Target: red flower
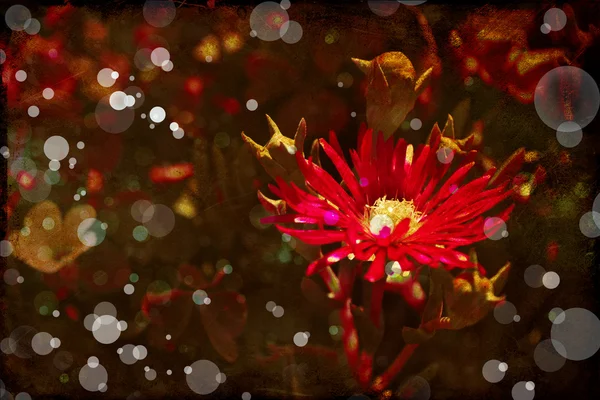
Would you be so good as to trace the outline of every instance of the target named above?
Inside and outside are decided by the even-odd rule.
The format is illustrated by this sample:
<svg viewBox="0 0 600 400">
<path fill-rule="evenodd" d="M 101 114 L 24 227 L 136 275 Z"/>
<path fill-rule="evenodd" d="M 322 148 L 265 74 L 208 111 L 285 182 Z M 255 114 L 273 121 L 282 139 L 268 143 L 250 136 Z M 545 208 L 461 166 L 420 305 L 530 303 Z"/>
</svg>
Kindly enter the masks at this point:
<svg viewBox="0 0 600 400">
<path fill-rule="evenodd" d="M 484 225 L 484 214 L 511 195 L 512 190 L 499 178 L 505 176 L 508 168 L 504 168 L 493 176 L 495 169 L 489 170 L 482 176 L 463 185 L 468 173 L 475 164 L 471 161 L 476 152 L 468 153 L 454 172 L 448 174 L 451 162 L 443 163 L 438 159 L 437 151 L 443 134 L 436 124 L 427 145 L 419 145 L 416 151 L 401 138 L 395 145 L 393 139 L 384 140 L 380 133 L 374 143 L 372 130 L 361 129 L 358 141 L 358 150 L 350 151 L 356 175 L 345 160 L 335 134 L 331 131 L 329 143 L 321 139 L 320 144 L 340 174 L 344 184 L 338 183 L 331 175 L 312 162 L 312 157 L 306 160 L 300 151 L 295 154 L 308 188 L 315 194 L 307 193 L 293 183 L 289 184 L 280 178 L 276 179 L 279 186 L 271 185 L 271 190 L 287 203 L 288 214 L 268 217 L 263 222 L 276 223 L 279 230 L 312 245 L 340 243 L 340 247 L 314 261 L 307 269 L 308 276 L 346 257 L 371 262 L 364 278 L 372 283 L 386 277 L 386 262 L 398 262 L 401 270 L 410 272 L 420 265 L 468 268 L 475 267 L 467 255 L 456 249 L 485 239 L 486 235 L 493 235 L 508 217 L 514 205 L 510 206 L 497 216 L 501 219 L 491 219 Z M 315 228 L 293 229 L 280 224 L 311 224 Z"/>
</svg>

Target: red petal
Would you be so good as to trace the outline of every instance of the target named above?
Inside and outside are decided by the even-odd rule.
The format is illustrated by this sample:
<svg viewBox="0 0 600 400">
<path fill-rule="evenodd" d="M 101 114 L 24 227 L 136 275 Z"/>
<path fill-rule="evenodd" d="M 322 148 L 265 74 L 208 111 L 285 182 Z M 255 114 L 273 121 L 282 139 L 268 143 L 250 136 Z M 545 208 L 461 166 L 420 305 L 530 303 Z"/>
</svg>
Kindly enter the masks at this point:
<svg viewBox="0 0 600 400">
<path fill-rule="evenodd" d="M 450 190 L 451 185 L 459 185 L 466 176 L 470 169 L 474 166 L 474 162 L 470 163 L 465 165 L 460 168 L 445 182 L 437 193 L 430 201 L 426 203 L 425 208 L 423 211 L 426 214 L 431 210 L 435 208 L 439 203 L 447 198 L 453 194 Z"/>
<path fill-rule="evenodd" d="M 333 178 L 323 169 L 309 161 L 303 159 L 296 153 L 300 169 L 305 177 L 307 182 L 314 190 L 322 195 L 338 207 L 342 211 L 350 215 L 358 215 L 362 213 L 362 210 L 358 210 L 356 203 Z"/>
<path fill-rule="evenodd" d="M 262 224 L 283 223 L 313 224 L 316 224 L 323 221 L 319 219 L 298 214 L 285 214 L 283 215 L 276 215 L 262 218 L 260 221 Z"/>
<path fill-rule="evenodd" d="M 339 242 L 345 239 L 346 235 L 345 231 L 331 230 L 300 230 L 288 228 L 278 225 L 276 226 L 282 233 L 286 233 L 303 241 L 304 243 L 312 245 L 321 245 Z"/>
<path fill-rule="evenodd" d="M 375 259 L 371 264 L 367 272 L 364 277 L 367 281 L 374 282 L 378 281 L 385 277 L 385 268 L 386 254 L 385 250 L 380 249 L 377 253 Z"/>
<path fill-rule="evenodd" d="M 339 173 L 343 181 L 344 181 L 354 198 L 359 204 L 364 205 L 365 201 L 362 191 L 352 171 L 346 162 L 328 143 L 321 139 L 320 143 L 325 152 L 332 161 Z"/>
<path fill-rule="evenodd" d="M 336 135 L 334 131 L 332 129 L 329 133 L 329 143 L 334 150 L 336 151 L 339 156 L 343 158 L 343 151 L 340 145 Z"/>
<path fill-rule="evenodd" d="M 351 246 L 346 246 L 337 249 L 327 254 L 315 261 L 310 264 L 307 269 L 306 275 L 309 276 L 321 270 L 326 267 L 338 262 L 342 259 L 348 256 L 352 251 Z"/>
</svg>

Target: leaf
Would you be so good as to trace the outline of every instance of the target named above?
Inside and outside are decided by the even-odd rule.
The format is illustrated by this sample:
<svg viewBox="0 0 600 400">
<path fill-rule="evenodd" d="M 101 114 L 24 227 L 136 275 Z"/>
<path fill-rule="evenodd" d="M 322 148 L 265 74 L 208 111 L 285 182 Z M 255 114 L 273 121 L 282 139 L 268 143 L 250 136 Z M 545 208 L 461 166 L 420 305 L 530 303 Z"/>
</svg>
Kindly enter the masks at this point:
<svg viewBox="0 0 600 400">
<path fill-rule="evenodd" d="M 207 316 L 203 315 L 203 323 L 211 343 L 214 348 L 227 362 L 232 363 L 236 361 L 239 355 L 238 347 L 236 341 L 231 333 L 224 329 L 215 321 L 214 316 Z"/>
<path fill-rule="evenodd" d="M 383 106 L 390 106 L 392 102 L 392 97 L 390 87 L 382 69 L 380 64 L 379 64 L 376 59 L 372 61 L 370 75 L 370 80 L 368 88 L 368 95 L 373 103 L 374 104 L 379 104 Z"/>
<path fill-rule="evenodd" d="M 434 280 L 430 277 L 430 281 L 429 296 L 422 315 L 422 323 L 426 323 L 432 320 L 438 319 L 441 317 L 443 310 L 443 289 L 441 283 Z"/>
<path fill-rule="evenodd" d="M 338 278 L 340 282 L 341 292 L 344 299 L 351 298 L 357 273 L 357 269 L 360 270 L 360 267 L 354 262 L 345 258 L 339 262 Z"/>
<path fill-rule="evenodd" d="M 425 89 L 429 84 L 432 75 L 433 69 L 433 67 L 431 67 L 423 73 L 417 80 L 415 84 L 415 94 L 420 95 Z"/>
<path fill-rule="evenodd" d="M 313 141 L 311 148 L 311 152 L 312 162 L 316 165 L 320 167 L 321 167 L 320 154 L 320 147 L 319 140 L 317 139 Z"/>
<path fill-rule="evenodd" d="M 367 314 L 364 309 L 354 306 L 352 306 L 351 310 L 360 341 L 361 349 L 373 355 L 379 346 L 383 337 L 383 329 L 379 328 L 373 324 L 370 315 Z"/>
<path fill-rule="evenodd" d="M 454 124 L 456 132 L 461 133 L 465 132 L 467 126 L 467 122 L 471 120 L 470 116 L 471 100 L 470 96 L 457 104 L 450 114 L 454 116 Z"/>
<path fill-rule="evenodd" d="M 495 295 L 499 295 L 502 291 L 508 279 L 510 268 L 510 263 L 508 263 L 500 269 L 495 276 L 493 276 L 490 280 L 492 287 L 492 291 Z"/>
<path fill-rule="evenodd" d="M 408 378 L 397 391 L 397 397 L 400 399 L 416 399 L 429 398 L 430 393 L 431 389 L 427 381 L 423 376 L 415 375 Z"/>
<path fill-rule="evenodd" d="M 206 289 L 210 286 L 210 282 L 200 268 L 197 267 L 190 264 L 184 264 L 179 267 L 178 273 L 186 283 L 189 282 L 191 283 L 187 284 L 190 288 L 199 289 Z"/>
<path fill-rule="evenodd" d="M 490 180 L 488 184 L 489 187 L 497 186 L 510 179 L 519 172 L 525 160 L 525 148 L 520 148 L 513 153 L 496 172 L 494 176 Z"/>
<path fill-rule="evenodd" d="M 190 321 L 194 304 L 191 298 L 191 292 L 178 290 L 175 290 L 164 293 L 154 294 L 148 293 L 143 297 L 142 310 L 148 319 L 148 325 L 146 325 L 147 335 L 152 344 L 163 347 L 167 342 L 165 337 L 167 333 L 172 336 L 172 340 L 179 338 L 186 330 Z"/>
<path fill-rule="evenodd" d="M 403 327 L 402 332 L 402 336 L 404 340 L 407 344 L 420 344 L 424 343 L 430 339 L 435 335 L 435 330 L 431 332 L 426 332 L 425 330 L 418 328 Z"/>
<path fill-rule="evenodd" d="M 218 292 L 210 294 L 211 303 L 208 305 L 202 305 L 198 306 L 202 320 L 203 325 L 211 343 L 217 352 L 228 362 L 234 362 L 238 356 L 238 347 L 235 338 L 241 334 L 245 327 L 247 319 L 247 308 L 245 300 L 241 295 L 235 292 Z"/>
<path fill-rule="evenodd" d="M 329 298 L 326 292 L 315 282 L 311 278 L 303 277 L 301 284 L 301 290 L 305 298 L 311 303 L 317 306 L 321 307 L 328 302 Z"/>
<path fill-rule="evenodd" d="M 212 292 L 208 294 L 211 300 L 209 313 L 215 314 L 220 325 L 227 329 L 235 337 L 241 336 L 245 328 L 247 320 L 247 306 L 245 297 L 237 292 L 231 291 L 223 291 L 221 292 Z"/>
</svg>

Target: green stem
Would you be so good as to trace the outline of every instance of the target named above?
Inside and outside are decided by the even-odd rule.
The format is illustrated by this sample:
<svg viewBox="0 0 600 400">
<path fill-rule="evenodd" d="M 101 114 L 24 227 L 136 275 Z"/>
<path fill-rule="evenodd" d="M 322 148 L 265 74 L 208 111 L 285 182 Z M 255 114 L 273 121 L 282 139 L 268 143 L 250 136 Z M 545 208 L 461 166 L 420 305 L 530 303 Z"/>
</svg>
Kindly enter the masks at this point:
<svg viewBox="0 0 600 400">
<path fill-rule="evenodd" d="M 339 297 L 341 290 L 340 281 L 331 268 L 331 267 L 327 266 L 319 272 L 320 275 L 328 288 L 330 292 L 329 297 Z"/>
</svg>

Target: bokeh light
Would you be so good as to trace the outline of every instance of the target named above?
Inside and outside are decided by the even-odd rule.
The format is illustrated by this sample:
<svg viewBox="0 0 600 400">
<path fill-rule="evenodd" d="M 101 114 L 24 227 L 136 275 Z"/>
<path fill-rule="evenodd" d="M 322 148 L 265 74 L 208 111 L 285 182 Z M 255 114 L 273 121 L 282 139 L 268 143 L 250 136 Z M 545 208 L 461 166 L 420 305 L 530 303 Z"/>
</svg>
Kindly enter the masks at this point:
<svg viewBox="0 0 600 400">
<path fill-rule="evenodd" d="M 544 15 L 544 24 L 549 26 L 550 30 L 555 31 L 559 31 L 563 29 L 566 25 L 567 21 L 567 17 L 564 11 L 558 8 L 550 8 Z"/>
<path fill-rule="evenodd" d="M 400 5 L 399 1 L 393 0 L 368 0 L 368 6 L 373 13 L 378 16 L 383 17 L 387 17 L 393 15 L 398 9 Z"/>
<path fill-rule="evenodd" d="M 152 26 L 158 28 L 162 28 L 168 26 L 175 18 L 177 10 L 173 0 L 148 0 L 144 3 L 143 10 L 143 16 L 147 23 Z"/>
<path fill-rule="evenodd" d="M 220 383 L 218 380 L 218 376 L 220 376 L 221 372 L 216 364 L 208 360 L 198 360 L 186 368 L 186 381 L 190 389 L 194 392 L 201 395 L 206 395 L 215 391 L 218 387 Z"/>
<path fill-rule="evenodd" d="M 5 13 L 5 20 L 7 25 L 11 30 L 16 31 L 22 31 L 27 28 L 31 21 L 31 14 L 28 8 L 22 5 L 13 5 L 7 9 Z"/>
<path fill-rule="evenodd" d="M 542 77 L 536 87 L 534 97 L 534 104 L 538 115 L 545 124 L 555 131 L 560 130 L 565 133 L 577 131 L 586 127 L 595 117 L 600 106 L 600 92 L 595 81 L 585 70 L 572 66 L 562 66 L 551 70 Z M 572 122 L 572 124 L 564 124 L 564 122 Z"/>
<path fill-rule="evenodd" d="M 513 400 L 533 400 L 535 396 L 534 386 L 532 382 L 521 381 L 516 383 L 513 387 L 511 392 Z"/>
<path fill-rule="evenodd" d="M 508 301 L 504 301 L 497 305 L 496 305 L 493 311 L 494 316 L 497 321 L 502 324 L 509 324 L 514 321 L 514 317 L 516 316 L 517 312 L 516 308 L 514 304 Z"/>
<path fill-rule="evenodd" d="M 554 346 L 557 352 L 563 357 L 570 360 L 579 361 L 587 359 L 593 356 L 600 348 L 600 321 L 596 315 L 587 309 L 581 308 L 571 308 L 564 311 L 564 320 L 559 323 L 553 323 L 551 330 L 551 337 L 553 345 L 559 342 L 561 346 Z"/>
<path fill-rule="evenodd" d="M 251 13 L 249 21 L 251 29 L 255 37 L 265 41 L 274 41 L 279 39 L 287 33 L 283 28 L 285 23 L 290 21 L 288 14 L 277 2 L 267 1 L 256 6 Z"/>
<path fill-rule="evenodd" d="M 533 288 L 540 288 L 543 284 L 543 277 L 546 271 L 542 266 L 538 265 L 532 265 L 527 267 L 524 273 L 524 277 L 525 283 L 529 286 Z"/>
</svg>

